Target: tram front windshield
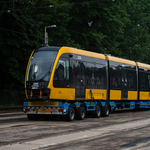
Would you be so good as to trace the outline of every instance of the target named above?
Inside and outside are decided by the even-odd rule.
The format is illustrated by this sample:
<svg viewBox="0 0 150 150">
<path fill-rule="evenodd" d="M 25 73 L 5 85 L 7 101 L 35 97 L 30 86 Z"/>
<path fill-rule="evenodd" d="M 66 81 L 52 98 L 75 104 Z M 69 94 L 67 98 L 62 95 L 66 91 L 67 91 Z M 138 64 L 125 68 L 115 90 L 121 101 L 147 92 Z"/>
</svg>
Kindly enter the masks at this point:
<svg viewBox="0 0 150 150">
<path fill-rule="evenodd" d="M 51 70 L 53 66 L 55 58 L 56 58 L 57 52 L 58 51 L 38 51 L 33 54 L 31 59 L 30 62 L 27 75 L 27 81 L 31 81 L 29 82 L 36 81 L 49 81 L 50 77 Z"/>
</svg>

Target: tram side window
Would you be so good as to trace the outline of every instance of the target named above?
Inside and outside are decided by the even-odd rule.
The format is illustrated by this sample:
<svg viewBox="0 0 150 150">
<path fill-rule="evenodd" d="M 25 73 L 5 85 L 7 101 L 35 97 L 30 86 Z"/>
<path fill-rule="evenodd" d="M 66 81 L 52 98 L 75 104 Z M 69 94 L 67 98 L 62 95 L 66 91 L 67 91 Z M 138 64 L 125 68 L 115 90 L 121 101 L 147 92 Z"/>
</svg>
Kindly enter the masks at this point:
<svg viewBox="0 0 150 150">
<path fill-rule="evenodd" d="M 88 89 L 89 88 L 95 88 L 99 89 L 106 88 L 106 67 L 105 69 L 104 65 L 100 64 L 90 63 L 91 62 L 86 62 L 86 73 L 87 85 L 86 83 Z"/>
<path fill-rule="evenodd" d="M 129 91 L 130 90 L 137 90 L 137 83 L 136 74 L 136 70 L 134 69 L 126 68 L 122 68 L 122 85 L 123 87 L 127 87 Z"/>
<path fill-rule="evenodd" d="M 75 69 L 75 75 L 76 87 L 81 86 L 82 84 L 82 86 L 86 84 L 85 71 L 86 73 L 85 67 L 85 63 L 83 62 L 78 61 L 74 61 Z"/>
<path fill-rule="evenodd" d="M 86 62 L 86 67 L 87 71 L 86 75 L 87 83 L 87 87 L 90 88 L 94 88 L 95 84 L 95 80 L 94 71 L 94 67 L 95 69 L 94 63 L 92 63 Z"/>
<path fill-rule="evenodd" d="M 142 71 L 140 71 L 140 90 L 150 90 L 150 73 Z"/>
<path fill-rule="evenodd" d="M 69 60 L 66 58 L 60 58 L 57 64 L 55 72 L 54 77 L 53 83 L 54 87 L 68 87 L 69 85 Z"/>
<path fill-rule="evenodd" d="M 110 88 L 113 89 L 117 89 L 115 88 L 120 89 L 121 87 L 121 68 L 116 66 L 111 66 L 110 69 Z"/>
<path fill-rule="evenodd" d="M 128 88 L 132 90 L 136 90 L 137 85 L 136 78 L 136 71 L 132 70 L 128 70 Z"/>
<path fill-rule="evenodd" d="M 95 78 L 95 88 L 101 89 L 102 88 L 106 88 L 106 69 L 103 65 L 99 64 L 95 64 L 94 74 Z"/>
</svg>

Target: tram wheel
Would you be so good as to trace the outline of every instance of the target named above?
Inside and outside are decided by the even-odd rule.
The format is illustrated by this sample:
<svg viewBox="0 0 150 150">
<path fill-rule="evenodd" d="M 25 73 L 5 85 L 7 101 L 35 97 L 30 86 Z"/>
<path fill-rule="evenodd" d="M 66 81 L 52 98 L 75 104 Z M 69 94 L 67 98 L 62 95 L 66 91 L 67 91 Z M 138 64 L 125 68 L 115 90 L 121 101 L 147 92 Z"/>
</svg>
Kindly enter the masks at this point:
<svg viewBox="0 0 150 150">
<path fill-rule="evenodd" d="M 68 110 L 68 114 L 66 116 L 66 120 L 69 121 L 73 121 L 75 118 L 75 110 L 73 108 L 69 108 Z"/>
<path fill-rule="evenodd" d="M 101 114 L 101 107 L 97 106 L 96 105 L 96 109 L 94 113 L 94 117 L 96 118 L 100 118 Z"/>
<path fill-rule="evenodd" d="M 102 114 L 104 117 L 108 117 L 110 112 L 109 106 L 107 104 L 104 108 L 103 112 L 102 110 Z"/>
<path fill-rule="evenodd" d="M 84 107 L 79 107 L 77 110 L 77 119 L 82 120 L 84 120 L 86 115 L 86 112 Z"/>
</svg>

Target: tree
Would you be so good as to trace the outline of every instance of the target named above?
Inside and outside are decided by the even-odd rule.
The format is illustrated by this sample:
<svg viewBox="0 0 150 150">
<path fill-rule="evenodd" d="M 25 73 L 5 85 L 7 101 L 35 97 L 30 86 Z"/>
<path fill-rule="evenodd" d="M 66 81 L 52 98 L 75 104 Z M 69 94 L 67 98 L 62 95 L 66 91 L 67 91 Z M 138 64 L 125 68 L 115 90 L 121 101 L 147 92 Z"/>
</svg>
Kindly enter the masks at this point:
<svg viewBox="0 0 150 150">
<path fill-rule="evenodd" d="M 39 29 L 40 23 L 35 22 L 32 18 L 32 16 L 28 11 L 30 8 L 30 1 L 20 1 L 16 2 L 8 3 L 6 2 L 1 5 L 1 9 L 2 11 L 0 15 L 0 36 L 1 40 L 0 45 L 0 49 L 1 55 L 0 55 L 1 73 L 2 71 L 1 78 L 1 88 L 19 88 L 20 90 L 20 87 L 25 88 L 23 87 L 24 81 L 24 76 L 27 64 L 27 61 L 32 50 L 41 43 L 41 32 Z"/>
<path fill-rule="evenodd" d="M 55 24 L 58 28 L 47 29 L 49 36 L 49 45 L 58 46 L 70 46 L 97 52 L 104 53 L 137 61 L 149 63 L 150 58 L 149 54 L 150 48 L 150 21 L 149 12 L 150 14 L 149 6 L 150 4 L 148 0 L 114 0 L 116 1 L 108 0 L 104 1 L 80 0 L 81 1 L 73 0 L 21 0 L 23 1 L 10 0 L 10 2 L 0 2 L 0 10 L 0 48 L 1 56 L 0 54 L 1 74 L 1 88 L 8 88 L 8 86 L 16 89 L 21 87 L 24 88 L 24 76 L 28 60 L 31 53 L 34 48 L 42 46 L 44 43 L 44 27 Z"/>
<path fill-rule="evenodd" d="M 149 7 L 150 4 L 148 0 L 144 0 L 140 1 L 136 0 L 132 1 L 126 5 L 129 20 L 126 25 L 124 31 L 124 35 L 122 41 L 120 41 L 120 47 L 119 47 L 122 52 L 121 56 L 132 60 L 137 61 L 148 63 L 150 63 L 149 58 L 150 37 L 149 31 L 150 27 L 150 19 L 149 12 L 150 14 Z"/>
<path fill-rule="evenodd" d="M 124 29 L 126 23 L 128 19 L 127 17 L 126 8 L 123 2 L 121 1 L 114 2 L 110 1 L 79 1 L 81 2 L 74 1 L 70 1 L 71 5 L 72 9 L 70 9 L 70 13 L 71 19 L 68 24 L 69 24 L 68 28 L 71 35 L 77 43 L 78 43 L 85 49 L 87 49 L 93 51 L 104 53 L 110 53 L 114 55 L 118 55 L 118 51 L 116 51 L 116 50 L 119 45 L 119 40 L 123 37 Z"/>
</svg>

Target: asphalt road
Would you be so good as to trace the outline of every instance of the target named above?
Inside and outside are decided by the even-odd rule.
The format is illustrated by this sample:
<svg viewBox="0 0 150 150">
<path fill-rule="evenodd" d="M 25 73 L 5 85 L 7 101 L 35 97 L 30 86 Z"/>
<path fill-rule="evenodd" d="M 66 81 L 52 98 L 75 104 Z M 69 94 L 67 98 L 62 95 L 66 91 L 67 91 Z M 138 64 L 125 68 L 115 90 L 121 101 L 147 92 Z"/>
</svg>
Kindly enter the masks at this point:
<svg viewBox="0 0 150 150">
<path fill-rule="evenodd" d="M 86 120 L 76 120 L 72 122 L 68 122 L 63 119 L 65 118 L 47 116 L 39 121 L 28 121 L 26 115 L 21 112 L 4 113 L 0 113 L 0 150 L 34 150 L 40 149 L 45 150 L 57 149 L 62 150 L 92 150 L 121 150 L 119 149 L 128 150 L 150 150 L 150 110 L 142 110 L 138 111 L 134 110 L 118 110 L 115 112 L 111 113 L 109 117 L 94 118 L 91 116 L 87 116 Z"/>
</svg>

